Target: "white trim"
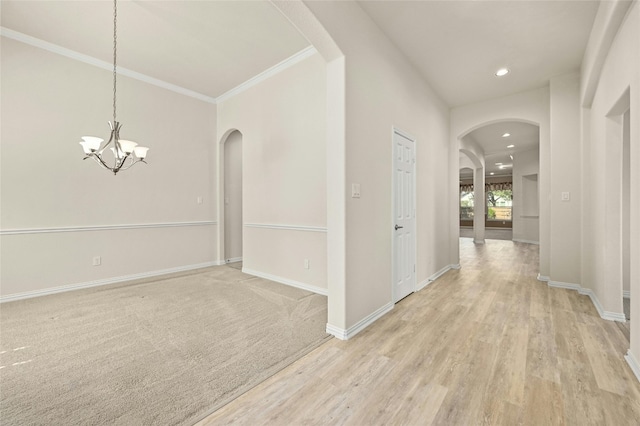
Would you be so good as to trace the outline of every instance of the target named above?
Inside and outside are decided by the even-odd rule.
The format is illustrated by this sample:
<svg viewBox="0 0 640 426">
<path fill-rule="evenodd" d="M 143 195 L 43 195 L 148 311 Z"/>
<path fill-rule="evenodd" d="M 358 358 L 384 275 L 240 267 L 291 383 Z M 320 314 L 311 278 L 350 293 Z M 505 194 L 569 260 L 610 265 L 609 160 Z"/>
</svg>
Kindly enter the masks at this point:
<svg viewBox="0 0 640 426">
<path fill-rule="evenodd" d="M 113 71 L 113 64 L 63 47 L 4 27 L 0 27 L 0 35 L 53 53 L 109 71 Z M 216 98 L 211 97 L 155 78 L 118 66 L 117 73 L 167 90 L 212 104 L 216 104 Z"/>
<path fill-rule="evenodd" d="M 329 294 L 327 289 L 304 283 L 286 278 L 269 274 L 243 267 L 241 272 L 251 275 L 269 280 L 294 287 L 313 292 L 314 293 L 326 296 Z"/>
<path fill-rule="evenodd" d="M 351 327 L 346 330 L 329 324 L 326 325 L 326 332 L 341 340 L 347 340 L 353 337 L 358 333 L 390 311 L 394 308 L 394 302 L 389 302 L 361 320 Z"/>
<path fill-rule="evenodd" d="M 415 292 L 421 291 L 422 290 L 426 287 L 433 282 L 433 280 L 429 278 L 428 278 L 417 284 L 416 285 Z"/>
<path fill-rule="evenodd" d="M 625 290 L 624 292 L 623 290 L 623 298 L 630 299 L 630 292 L 629 290 Z"/>
<path fill-rule="evenodd" d="M 577 291 L 581 294 L 589 296 L 600 316 L 602 318 L 609 321 L 626 322 L 626 318 L 624 313 L 620 313 L 605 311 L 595 293 L 590 289 L 585 288 L 581 288 Z"/>
<path fill-rule="evenodd" d="M 540 281 L 545 282 L 549 282 L 550 278 L 548 276 L 544 276 L 540 274 L 537 275 L 537 280 Z"/>
<path fill-rule="evenodd" d="M 428 278 L 420 283 L 416 285 L 416 290 L 414 291 L 419 291 L 423 289 L 436 280 L 441 276 L 450 270 L 455 269 L 457 270 L 460 269 L 460 264 L 451 264 L 446 266 L 432 275 Z"/>
<path fill-rule="evenodd" d="M 347 334 L 347 330 L 337 327 L 327 323 L 326 326 L 326 332 L 341 340 L 348 340 Z"/>
<path fill-rule="evenodd" d="M 243 92 L 252 87 L 277 74 L 285 69 L 310 57 L 317 53 L 317 51 L 313 46 L 309 46 L 272 67 L 253 77 L 236 87 L 217 97 L 215 102 L 223 102 L 238 94 Z"/>
<path fill-rule="evenodd" d="M 237 257 L 235 258 L 225 259 L 224 262 L 226 264 L 240 262 L 244 259 L 241 257 Z"/>
<path fill-rule="evenodd" d="M 216 98 L 161 80 L 151 77 L 141 73 L 118 66 L 116 72 L 121 75 L 129 77 L 167 90 L 212 104 L 222 102 L 258 84 L 291 66 L 312 56 L 318 52 L 313 46 L 309 46 L 304 49 L 226 92 Z M 37 38 L 5 27 L 0 27 L 0 35 L 53 53 L 109 71 L 113 71 L 113 64 Z"/>
<path fill-rule="evenodd" d="M 605 310 L 594 292 L 590 289 L 581 287 L 581 284 L 552 281 L 546 277 L 548 282 L 548 286 L 554 288 L 558 288 L 574 290 L 580 294 L 589 296 L 592 302 L 601 318 L 609 321 L 626 322 L 626 318 L 624 313 L 619 313 L 607 311 Z M 539 274 L 538 280 L 543 281 L 540 276 Z"/>
<path fill-rule="evenodd" d="M 635 376 L 638 381 L 640 381 L 640 364 L 635 357 L 631 351 L 631 349 L 630 348 L 625 356 L 625 359 L 630 367 Z"/>
<path fill-rule="evenodd" d="M 113 230 L 134 229 L 157 228 L 177 227 L 200 226 L 208 226 L 217 225 L 217 221 L 192 221 L 190 222 L 175 222 L 159 223 L 137 224 L 102 225 L 94 226 L 57 227 L 47 228 L 30 228 L 18 229 L 0 230 L 0 235 L 40 234 L 45 233 L 79 232 Z"/>
<path fill-rule="evenodd" d="M 38 290 L 4 296 L 0 296 L 0 303 L 2 303 L 31 298 L 43 296 L 81 289 L 111 284 L 133 280 L 152 277 L 203 268 L 220 265 L 220 262 L 207 262 L 205 263 L 197 264 L 147 272 L 122 276 L 69 285 L 60 286 L 41 290 Z"/>
<path fill-rule="evenodd" d="M 582 287 L 579 284 L 571 283 L 560 282 L 548 280 L 547 283 L 549 287 L 556 288 L 567 289 L 579 291 Z"/>
<path fill-rule="evenodd" d="M 525 243 L 530 244 L 539 245 L 539 241 L 528 240 L 520 239 L 512 239 L 513 242 Z"/>
<path fill-rule="evenodd" d="M 306 231 L 313 232 L 320 232 L 327 233 L 327 227 L 303 226 L 298 225 L 276 224 L 267 224 L 249 223 L 245 223 L 244 227 L 282 230 Z"/>
</svg>

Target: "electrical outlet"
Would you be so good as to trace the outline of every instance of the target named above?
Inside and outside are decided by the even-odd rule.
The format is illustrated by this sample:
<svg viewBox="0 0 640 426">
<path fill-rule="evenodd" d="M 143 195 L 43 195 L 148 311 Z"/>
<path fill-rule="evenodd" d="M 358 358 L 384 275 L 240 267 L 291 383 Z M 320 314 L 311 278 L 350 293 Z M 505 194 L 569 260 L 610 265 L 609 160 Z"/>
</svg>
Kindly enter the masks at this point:
<svg viewBox="0 0 640 426">
<path fill-rule="evenodd" d="M 93 257 L 93 263 L 92 261 L 93 266 L 100 266 L 101 264 L 101 256 L 97 256 Z"/>
<path fill-rule="evenodd" d="M 309 259 L 304 259 L 304 268 L 306 269 L 310 269 L 310 266 Z"/>
</svg>

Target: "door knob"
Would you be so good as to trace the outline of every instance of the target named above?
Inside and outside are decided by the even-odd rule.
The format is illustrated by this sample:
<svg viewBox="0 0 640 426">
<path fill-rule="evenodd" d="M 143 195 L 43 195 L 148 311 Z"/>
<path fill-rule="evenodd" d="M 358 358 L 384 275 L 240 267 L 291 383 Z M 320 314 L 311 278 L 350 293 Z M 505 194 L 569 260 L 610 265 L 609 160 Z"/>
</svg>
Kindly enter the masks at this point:
<svg viewBox="0 0 640 426">
<path fill-rule="evenodd" d="M 403 226 L 398 226 L 396 223 L 395 227 L 395 231 L 396 230 L 403 228 Z"/>
</svg>

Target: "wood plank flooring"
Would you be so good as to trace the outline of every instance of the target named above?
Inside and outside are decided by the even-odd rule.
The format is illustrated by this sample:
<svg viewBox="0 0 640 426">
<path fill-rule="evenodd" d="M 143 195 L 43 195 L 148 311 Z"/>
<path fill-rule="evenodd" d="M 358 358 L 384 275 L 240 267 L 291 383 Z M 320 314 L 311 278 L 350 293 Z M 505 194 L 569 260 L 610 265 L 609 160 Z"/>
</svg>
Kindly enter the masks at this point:
<svg viewBox="0 0 640 426">
<path fill-rule="evenodd" d="M 623 358 L 629 343 L 615 324 L 601 319 L 588 298 L 570 290 L 556 289 L 536 280 L 539 246 L 489 239 L 485 245 L 474 245 L 471 240 L 461 239 L 461 271 L 450 271 L 426 288 L 402 300 L 392 311 L 349 341 L 333 339 L 205 419 L 198 425 L 431 425 L 640 425 L 640 385 Z"/>
</svg>

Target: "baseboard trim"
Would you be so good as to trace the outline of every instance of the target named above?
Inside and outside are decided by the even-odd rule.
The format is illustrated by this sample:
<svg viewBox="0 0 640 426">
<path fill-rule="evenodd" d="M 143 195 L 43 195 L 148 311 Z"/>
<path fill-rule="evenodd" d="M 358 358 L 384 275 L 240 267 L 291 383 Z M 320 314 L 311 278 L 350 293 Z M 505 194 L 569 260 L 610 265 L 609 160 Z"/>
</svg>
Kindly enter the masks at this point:
<svg viewBox="0 0 640 426">
<path fill-rule="evenodd" d="M 480 240 L 474 238 L 473 242 L 476 244 L 485 244 L 485 240 L 484 239 Z"/>
<path fill-rule="evenodd" d="M 425 280 L 417 284 L 415 291 L 419 291 L 423 289 L 450 270 L 455 269 L 459 269 L 461 268 L 460 264 L 451 264 L 444 267 L 440 270 L 435 273 Z"/>
<path fill-rule="evenodd" d="M 630 299 L 630 291 L 623 291 L 623 298 Z"/>
<path fill-rule="evenodd" d="M 527 240 L 521 239 L 517 239 L 513 238 L 512 241 L 514 242 L 525 243 L 530 244 L 539 245 L 539 241 Z"/>
<path fill-rule="evenodd" d="M 640 365 L 630 349 L 628 349 L 626 356 L 625 354 L 625 359 L 630 367 L 636 378 L 640 383 Z"/>
<path fill-rule="evenodd" d="M 549 280 L 547 284 L 549 287 L 573 290 L 577 291 L 580 294 L 589 296 L 593 304 L 601 318 L 609 321 L 626 322 L 626 318 L 624 313 L 617 313 L 604 310 L 602 305 L 596 295 L 591 289 L 583 288 L 580 284 L 561 282 Z"/>
<path fill-rule="evenodd" d="M 234 258 L 226 259 L 222 262 L 225 264 L 239 262 L 240 262 L 244 259 L 241 257 L 238 257 Z"/>
<path fill-rule="evenodd" d="M 328 295 L 328 290 L 323 288 L 308 284 L 286 278 L 243 267 L 242 270 L 244 273 L 276 282 L 294 287 L 313 292 L 314 293 L 326 296 Z"/>
<path fill-rule="evenodd" d="M 182 272 L 219 265 L 221 263 L 213 261 L 204 263 L 147 272 L 116 277 L 75 284 L 60 286 L 46 289 L 8 295 L 6 296 L 0 296 L 0 303 L 2 303 L 31 298 L 44 296 L 71 291 L 117 283 L 133 280 L 154 277 L 173 273 Z"/>
<path fill-rule="evenodd" d="M 426 279 L 416 285 L 415 292 L 419 291 L 423 289 L 433 282 L 434 281 L 429 278 Z"/>
<path fill-rule="evenodd" d="M 537 279 L 539 281 L 545 282 L 549 282 L 550 278 L 547 276 L 545 276 L 538 274 Z"/>
<path fill-rule="evenodd" d="M 579 284 L 562 282 L 548 280 L 547 282 L 549 287 L 567 289 L 579 291 L 582 287 Z"/>
<path fill-rule="evenodd" d="M 327 333 L 331 334 L 335 337 L 341 340 L 348 340 L 380 318 L 393 309 L 395 303 L 389 302 L 381 307 L 346 330 L 329 324 L 326 325 L 326 329 Z"/>
</svg>

